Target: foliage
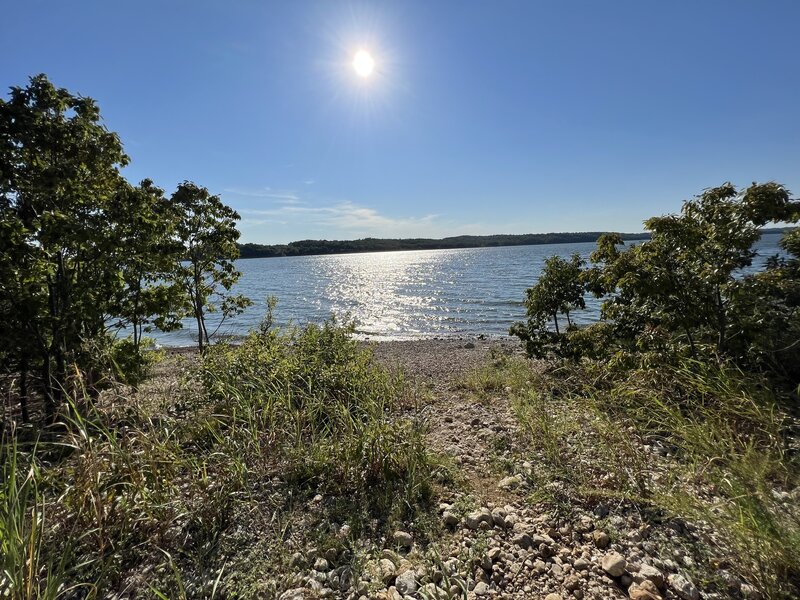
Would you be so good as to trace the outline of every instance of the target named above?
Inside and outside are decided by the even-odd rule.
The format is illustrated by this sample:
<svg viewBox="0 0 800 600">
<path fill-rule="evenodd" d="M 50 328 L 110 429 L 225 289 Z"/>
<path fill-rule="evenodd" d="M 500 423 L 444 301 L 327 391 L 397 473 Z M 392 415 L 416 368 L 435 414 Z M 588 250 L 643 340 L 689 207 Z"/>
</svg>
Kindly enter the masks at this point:
<svg viewBox="0 0 800 600">
<path fill-rule="evenodd" d="M 528 319 L 527 323 L 518 323 L 513 326 L 510 333 L 519 337 L 526 343 L 526 347 L 530 356 L 542 357 L 563 339 L 559 326 L 558 315 L 562 314 L 566 316 L 568 332 L 573 326 L 569 314 L 573 309 L 585 308 L 584 293 L 584 285 L 581 277 L 584 262 L 576 252 L 568 261 L 557 256 L 548 257 L 536 284 L 527 290 L 525 303 Z M 552 318 L 554 331 L 548 330 L 547 321 Z"/>
<path fill-rule="evenodd" d="M 386 239 L 368 238 L 347 241 L 333 240 L 304 240 L 292 242 L 288 244 L 268 245 L 249 243 L 240 245 L 241 258 L 248 258 L 339 254 L 386 251 L 470 248 L 590 242 L 595 241 L 602 232 L 566 232 L 556 233 L 511 235 L 511 234 L 478 236 L 467 235 L 448 237 L 441 239 L 413 238 L 405 239 Z M 620 233 L 625 240 L 640 240 L 649 238 L 648 234 Z"/>
<path fill-rule="evenodd" d="M 109 223 L 113 237 L 109 251 L 117 255 L 116 264 L 122 284 L 117 291 L 111 309 L 115 319 L 110 325 L 116 329 L 130 329 L 134 352 L 138 354 L 143 334 L 149 333 L 155 327 L 162 331 L 171 331 L 181 327 L 180 320 L 188 310 L 182 288 L 175 280 L 175 270 L 182 257 L 183 246 L 177 238 L 176 225 L 180 214 L 177 206 L 166 199 L 162 190 L 146 179 L 137 186 L 122 182 L 110 200 Z"/>
<path fill-rule="evenodd" d="M 221 346 L 209 348 L 200 371 L 204 388 L 219 412 L 239 415 L 253 432 L 259 432 L 258 445 L 281 465 L 281 476 L 301 487 L 324 486 L 336 494 L 348 493 L 354 500 L 366 503 L 370 510 L 386 511 L 396 504 L 395 494 L 402 492 L 400 506 L 413 506 L 430 495 L 429 458 L 425 449 L 419 424 L 406 419 L 387 419 L 402 392 L 402 380 L 373 364 L 371 354 L 350 337 L 352 326 L 344 327 L 328 322 L 321 326 L 310 324 L 304 328 L 281 332 L 270 329 L 254 332 L 238 347 Z"/>
<path fill-rule="evenodd" d="M 165 331 L 177 329 L 188 312 L 196 316 L 202 346 L 210 337 L 205 324 L 205 313 L 218 308 L 224 317 L 240 311 L 249 301 L 226 293 L 238 277 L 231 260 L 237 256 L 235 222 L 239 216 L 208 191 L 188 182 L 181 185 L 170 200 L 148 179 L 134 187 L 123 179 L 119 170 L 129 162 L 118 136 L 104 127 L 95 101 L 56 87 L 43 75 L 37 75 L 26 88 L 12 87 L 9 100 L 0 99 L 0 332 L 4 343 L 0 355 L 0 372 L 16 385 L 24 422 L 30 421 L 29 398 L 43 399 L 45 421 L 54 421 L 71 387 L 84 385 L 94 394 L 109 373 L 120 374 L 113 364 L 112 337 L 130 332 L 132 355 L 125 357 L 128 381 L 139 379 L 151 356 L 145 357 L 141 337 L 155 328 Z"/>
<path fill-rule="evenodd" d="M 179 185 L 171 200 L 178 211 L 177 235 L 183 246 L 183 262 L 177 267 L 177 276 L 189 300 L 191 312 L 197 323 L 199 349 L 203 352 L 214 332 L 208 333 L 207 313 L 219 311 L 220 316 L 217 331 L 226 318 L 241 313 L 251 302 L 246 297 L 229 293 L 241 274 L 234 267 L 234 260 L 239 256 L 236 241 L 240 235 L 235 225 L 240 216 L 232 209 L 221 202 L 219 196 L 211 195 L 207 189 L 188 181 Z"/>
<path fill-rule="evenodd" d="M 6 283 L 1 290 L 2 328 L 16 346 L 12 356 L 27 369 L 31 362 L 38 362 L 45 391 L 47 413 L 52 416 L 61 398 L 69 361 L 79 359 L 82 341 L 103 331 L 106 308 L 118 282 L 110 262 L 107 212 L 109 201 L 120 181 L 119 168 L 128 162 L 118 137 L 100 124 L 99 110 L 95 102 L 54 87 L 43 74 L 32 78 L 27 88 L 13 87 L 9 100 L 0 100 L 0 191 L 3 229 L 2 272 Z"/>
<path fill-rule="evenodd" d="M 765 224 L 798 220 L 800 210 L 784 188 L 777 183 L 754 184 L 740 192 L 728 182 L 684 203 L 680 214 L 649 219 L 644 224 L 651 233 L 651 239 L 623 250 L 619 234 L 605 234 L 598 239 L 597 249 L 591 256 L 592 266 L 578 274 L 576 264 L 548 263 L 561 271 L 560 277 L 546 267 L 539 282 L 527 292 L 528 324 L 517 324 L 511 332 L 525 340 L 531 356 L 542 356 L 551 352 L 562 356 L 608 358 L 643 352 L 652 353 L 671 362 L 682 356 L 725 357 L 791 378 L 800 374 L 796 368 L 786 369 L 785 364 L 800 364 L 793 357 L 800 358 L 798 307 L 800 298 L 797 233 L 787 232 L 782 243 L 791 258 L 773 261 L 764 272 L 743 276 L 743 270 L 751 266 L 755 253 L 753 248 Z M 575 299 L 583 289 L 602 299 L 602 322 L 581 330 L 549 331 L 544 314 L 553 312 L 566 287 L 552 284 L 560 278 L 575 285 L 568 293 Z M 564 295 L 565 305 L 576 303 Z"/>
<path fill-rule="evenodd" d="M 85 419 L 75 410 L 68 432 L 35 446 L 3 443 L 2 475 L 8 484 L 0 492 L 0 539 L 5 576 L 0 589 L 11 597 L 57 597 L 43 592 L 47 587 L 65 594 L 80 584 L 88 597 L 103 597 L 127 586 L 147 588 L 160 597 L 226 597 L 254 596 L 255 590 L 238 588 L 243 577 L 263 577 L 280 568 L 290 535 L 295 548 L 309 546 L 318 534 L 308 520 L 347 522 L 355 530 L 378 527 L 383 534 L 394 518 L 426 511 L 436 464 L 424 441 L 422 424 L 399 414 L 403 381 L 373 363 L 370 352 L 351 339 L 350 330 L 330 324 L 280 332 L 269 328 L 253 334 L 239 347 L 213 345 L 182 386 L 169 385 L 161 394 L 146 386 L 132 396 L 95 402 Z M 262 569 L 253 571 L 249 553 L 269 558 Z M 334 538 L 341 547 L 349 550 L 349 540 Z M 323 493 L 324 503 L 313 499 Z"/>
</svg>

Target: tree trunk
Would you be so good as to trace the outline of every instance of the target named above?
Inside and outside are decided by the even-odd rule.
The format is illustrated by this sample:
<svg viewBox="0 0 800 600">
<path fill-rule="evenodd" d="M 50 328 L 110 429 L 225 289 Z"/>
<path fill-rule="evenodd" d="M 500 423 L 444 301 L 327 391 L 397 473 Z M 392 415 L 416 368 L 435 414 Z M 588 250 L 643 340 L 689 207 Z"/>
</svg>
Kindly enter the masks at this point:
<svg viewBox="0 0 800 600">
<path fill-rule="evenodd" d="M 556 334 L 559 335 L 560 335 L 559 326 L 557 317 L 557 313 L 553 313 L 553 317 L 555 326 Z"/>
</svg>

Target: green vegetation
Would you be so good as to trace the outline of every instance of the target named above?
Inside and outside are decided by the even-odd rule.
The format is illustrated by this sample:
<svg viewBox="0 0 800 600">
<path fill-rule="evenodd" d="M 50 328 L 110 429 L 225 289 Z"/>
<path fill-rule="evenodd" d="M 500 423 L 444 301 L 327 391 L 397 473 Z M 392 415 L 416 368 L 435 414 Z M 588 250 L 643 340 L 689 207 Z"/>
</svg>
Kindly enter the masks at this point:
<svg viewBox="0 0 800 600">
<path fill-rule="evenodd" d="M 318 255 L 407 250 L 424 250 L 470 248 L 588 242 L 595 242 L 604 232 L 564 232 L 562 233 L 528 234 L 515 235 L 457 236 L 440 239 L 415 238 L 409 239 L 383 239 L 369 238 L 347 241 L 325 240 L 303 240 L 281 245 L 266 245 L 250 243 L 239 245 L 241 258 Z M 647 234 L 624 233 L 619 235 L 626 240 L 640 240 L 649 238 Z"/>
<path fill-rule="evenodd" d="M 632 503 L 655 524 L 677 516 L 702 525 L 705 539 L 714 547 L 718 567 L 733 569 L 769 598 L 796 598 L 800 573 L 800 510 L 791 493 L 800 483 L 800 467 L 790 445 L 798 429 L 791 410 L 764 380 L 732 367 L 686 359 L 682 364 L 617 368 L 595 361 L 555 361 L 542 368 L 533 368 L 527 359 L 502 355 L 467 379 L 466 385 L 480 396 L 507 389 L 526 439 L 527 457 L 534 465 L 528 477 L 533 494 L 531 500 L 568 512 L 573 505 L 594 506 L 601 502 Z"/>
<path fill-rule="evenodd" d="M 529 356 L 552 359 L 539 374 L 520 361 L 504 360 L 492 366 L 494 385 L 512 385 L 515 408 L 537 460 L 531 475 L 540 499 L 561 506 L 611 497 L 709 525 L 722 534 L 721 548 L 734 568 L 768 598 L 796 597 L 800 575 L 800 516 L 792 493 L 800 482 L 800 468 L 792 441 L 797 435 L 796 407 L 800 359 L 800 293 L 800 231 L 788 230 L 780 244 L 788 256 L 772 258 L 764 271 L 744 276 L 740 271 L 751 264 L 761 227 L 770 222 L 796 222 L 800 217 L 800 207 L 780 184 L 754 184 L 740 193 L 730 184 L 710 189 L 685 204 L 681 213 L 647 220 L 651 240 L 622 251 L 619 235 L 602 236 L 586 270 L 575 256 L 571 262 L 551 259 L 538 282 L 527 293 L 528 322 L 516 324 L 510 332 L 524 340 Z M 587 327 L 549 328 L 547 320 L 578 306 L 587 291 L 603 299 L 601 322 Z M 526 373 L 535 381 L 522 385 Z"/>
<path fill-rule="evenodd" d="M 0 351 L 0 371 L 14 375 L 23 421 L 31 420 L 28 398 L 41 399 L 43 421 L 53 422 L 69 396 L 85 385 L 93 394 L 120 365 L 130 366 L 129 380 L 139 377 L 147 362 L 142 345 L 143 335 L 155 327 L 165 331 L 178 328 L 182 318 L 192 314 L 198 321 L 200 349 L 209 342 L 204 313 L 214 308 L 216 295 L 223 317 L 241 310 L 247 300 L 225 294 L 239 276 L 230 262 L 237 256 L 237 214 L 204 189 L 186 181 L 169 199 L 148 179 L 135 187 L 123 179 L 119 170 L 129 162 L 118 136 L 103 127 L 96 102 L 53 86 L 44 75 L 38 75 L 25 88 L 13 87 L 8 100 L 0 100 L 0 336 L 5 341 Z M 132 334 L 130 346 L 113 343 L 119 335 Z M 119 356 L 125 347 L 134 354 L 130 359 Z"/>
<path fill-rule="evenodd" d="M 353 541 L 363 530 L 384 529 L 400 518 L 413 518 L 428 505 L 437 465 L 424 443 L 421 424 L 396 414 L 404 395 L 402 380 L 372 363 L 371 354 L 349 336 L 350 328 L 329 324 L 285 331 L 262 328 L 236 347 L 212 345 L 179 388 L 160 394 L 150 388 L 123 398 L 102 395 L 86 417 L 69 421 L 69 431 L 55 439 L 32 444 L 3 439 L 3 476 L 7 484 L 0 497 L 0 538 L 3 544 L 0 585 L 16 598 L 68 598 L 68 590 L 82 586 L 86 597 L 102 597 L 124 585 L 143 586 L 136 578 L 149 571 L 146 584 L 166 597 L 208 597 L 215 588 L 220 596 L 253 595 L 266 574 L 286 566 L 285 540 L 337 546 L 343 561 L 354 560 Z M 337 538 L 329 528 L 334 523 L 347 523 L 353 534 Z M 225 566 L 258 559 L 262 572 Z"/>
<path fill-rule="evenodd" d="M 781 243 L 789 258 L 774 258 L 763 272 L 742 277 L 741 270 L 751 265 L 754 254 L 753 247 L 766 223 L 800 221 L 800 203 L 790 200 L 788 192 L 777 183 L 755 184 L 739 193 L 730 183 L 713 188 L 684 204 L 681 214 L 648 219 L 645 224 L 651 232 L 651 239 L 625 250 L 618 248 L 623 242 L 617 234 L 602 235 L 591 258 L 593 266 L 582 271 L 574 258 L 569 266 L 551 263 L 527 295 L 528 322 L 515 325 L 511 332 L 526 342 L 530 355 L 590 356 L 619 360 L 632 355 L 652 353 L 667 361 L 688 357 L 706 360 L 731 360 L 742 367 L 772 374 L 791 384 L 798 380 L 800 360 L 800 321 L 796 318 L 800 307 L 800 257 L 797 253 L 800 230 L 787 231 Z M 603 299 L 601 323 L 584 328 L 550 331 L 544 318 L 580 305 L 583 290 Z"/>
</svg>

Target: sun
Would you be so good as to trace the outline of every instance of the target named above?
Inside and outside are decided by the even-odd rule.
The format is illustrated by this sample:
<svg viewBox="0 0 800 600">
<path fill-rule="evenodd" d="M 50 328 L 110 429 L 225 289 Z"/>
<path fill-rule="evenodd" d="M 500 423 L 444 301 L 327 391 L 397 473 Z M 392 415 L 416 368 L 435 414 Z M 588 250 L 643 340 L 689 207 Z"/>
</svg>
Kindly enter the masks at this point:
<svg viewBox="0 0 800 600">
<path fill-rule="evenodd" d="M 357 75 L 363 78 L 367 78 L 373 73 L 375 65 L 374 59 L 370 53 L 367 50 L 361 49 L 355 53 L 353 60 L 353 67 Z"/>
</svg>

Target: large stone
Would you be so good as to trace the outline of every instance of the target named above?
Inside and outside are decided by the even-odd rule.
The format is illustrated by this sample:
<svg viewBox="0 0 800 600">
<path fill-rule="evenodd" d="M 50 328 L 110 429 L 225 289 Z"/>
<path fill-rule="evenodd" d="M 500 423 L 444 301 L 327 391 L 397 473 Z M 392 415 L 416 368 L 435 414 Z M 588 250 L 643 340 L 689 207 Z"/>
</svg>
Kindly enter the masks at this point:
<svg viewBox="0 0 800 600">
<path fill-rule="evenodd" d="M 510 490 L 516 488 L 520 483 L 520 478 L 516 476 L 507 476 L 499 482 L 497 487 L 502 490 Z"/>
<path fill-rule="evenodd" d="M 545 595 L 545 600 L 562 600 L 562 596 L 560 594 L 556 593 L 551 593 L 546 596 Z"/>
<path fill-rule="evenodd" d="M 395 565 L 392 561 L 387 558 L 384 558 L 379 561 L 379 571 L 381 579 L 384 583 L 388 585 L 394 578 L 396 574 L 396 569 Z"/>
<path fill-rule="evenodd" d="M 483 582 L 478 582 L 475 586 L 473 591 L 476 596 L 480 597 L 489 595 L 489 587 L 487 583 Z"/>
<path fill-rule="evenodd" d="M 329 562 L 324 558 L 320 557 L 315 560 L 313 569 L 316 571 L 323 572 L 327 572 L 329 569 Z"/>
<path fill-rule="evenodd" d="M 304 600 L 306 597 L 304 588 L 294 588 L 284 592 L 279 596 L 279 600 Z"/>
<path fill-rule="evenodd" d="M 416 573 L 413 569 L 409 569 L 398 575 L 395 582 L 395 586 L 398 592 L 402 595 L 412 595 L 417 592 L 418 586 L 416 578 Z"/>
<path fill-rule="evenodd" d="M 527 550 L 533 545 L 533 541 L 531 537 L 526 533 L 519 533 L 513 536 L 512 541 L 515 545 Z"/>
<path fill-rule="evenodd" d="M 468 514 L 465 518 L 465 523 L 468 528 L 475 530 L 479 528 L 481 523 L 487 522 L 490 526 L 493 522 L 491 512 L 486 508 L 482 508 Z"/>
<path fill-rule="evenodd" d="M 637 583 L 641 583 L 644 581 L 650 581 L 658 588 L 663 588 L 665 582 L 663 573 L 657 568 L 647 564 L 643 564 L 638 572 L 634 576 L 634 580 Z"/>
<path fill-rule="evenodd" d="M 620 577 L 625 573 L 625 569 L 627 562 L 623 556 L 616 552 L 612 552 L 605 555 L 602 560 L 601 566 L 606 573 L 613 577 Z"/>
<path fill-rule="evenodd" d="M 455 527 L 459 524 L 459 519 L 456 515 L 449 511 L 445 511 L 442 516 L 442 520 L 445 526 L 450 527 Z"/>
<path fill-rule="evenodd" d="M 631 600 L 661 600 L 661 596 L 658 589 L 652 581 L 648 580 L 644 580 L 641 584 L 633 583 L 628 590 L 629 596 Z"/>
<path fill-rule="evenodd" d="M 678 596 L 684 600 L 699 600 L 699 591 L 693 583 L 686 577 L 680 574 L 670 574 L 668 578 L 669 585 Z"/>
<path fill-rule="evenodd" d="M 393 538 L 396 545 L 405 548 L 411 548 L 413 544 L 413 539 L 412 535 L 404 531 L 395 531 Z"/>
</svg>

